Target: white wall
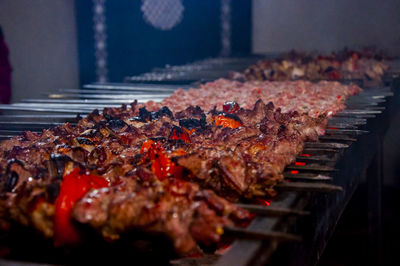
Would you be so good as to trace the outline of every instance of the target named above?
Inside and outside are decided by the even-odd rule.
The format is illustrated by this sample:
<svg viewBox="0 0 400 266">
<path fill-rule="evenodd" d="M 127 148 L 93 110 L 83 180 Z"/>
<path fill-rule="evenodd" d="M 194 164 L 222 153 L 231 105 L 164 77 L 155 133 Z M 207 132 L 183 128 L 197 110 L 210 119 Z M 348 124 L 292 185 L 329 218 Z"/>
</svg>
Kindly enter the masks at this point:
<svg viewBox="0 0 400 266">
<path fill-rule="evenodd" d="M 253 0 L 253 53 L 281 52 L 296 48 L 297 50 L 310 51 L 316 50 L 328 52 L 341 49 L 345 46 L 352 48 L 367 46 L 374 46 L 384 49 L 390 54 L 400 56 L 400 0 L 394 0 L 272 0 Z M 384 139 L 385 184 L 400 185 L 398 170 L 400 141 L 399 137 L 400 131 L 400 115 L 397 115 Z"/>
<path fill-rule="evenodd" d="M 269 0 L 253 0 L 253 53 L 286 51 L 294 48 L 306 51 L 314 50 L 327 51 L 338 50 L 345 46 L 352 47 L 358 47 L 374 45 L 386 49 L 389 53 L 400 55 L 400 0 L 394 0 Z"/>
<path fill-rule="evenodd" d="M 15 101 L 25 98 L 39 97 L 40 93 L 60 88 L 77 88 L 79 83 L 78 68 L 77 42 L 74 4 L 74 0 L 0 0 L 0 24 L 3 29 L 6 41 L 9 47 L 11 63 L 14 70 L 12 79 L 13 85 L 13 92 L 12 99 Z"/>
</svg>

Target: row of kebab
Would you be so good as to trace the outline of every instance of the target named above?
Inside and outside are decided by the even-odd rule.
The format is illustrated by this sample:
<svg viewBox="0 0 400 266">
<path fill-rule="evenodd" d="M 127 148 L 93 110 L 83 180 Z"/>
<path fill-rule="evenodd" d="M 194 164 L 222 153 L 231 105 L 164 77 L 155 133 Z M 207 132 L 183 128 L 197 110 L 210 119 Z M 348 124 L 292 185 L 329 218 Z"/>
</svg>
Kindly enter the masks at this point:
<svg viewBox="0 0 400 266">
<path fill-rule="evenodd" d="M 243 226 L 249 223 L 254 216 L 234 203 L 243 200 L 252 202 L 258 199 L 272 199 L 277 193 L 275 187 L 284 180 L 283 174 L 285 167 L 294 162 L 303 149 L 306 142 L 318 141 L 318 137 L 325 134 L 328 119 L 345 108 L 346 99 L 360 92 L 361 88 L 353 84 L 347 85 L 334 81 L 272 81 L 276 72 L 274 64 L 283 66 L 285 60 L 263 60 L 240 73 L 234 73 L 241 78 L 221 79 L 200 85 L 197 89 L 178 90 L 161 102 L 133 103 L 116 108 L 106 108 L 100 112 L 96 109 L 73 125 L 67 123 L 43 131 L 39 134 L 28 131 L 0 143 L 0 231 L 5 234 L 20 225 L 33 229 L 60 249 L 84 245 L 93 234 L 107 242 L 115 242 L 125 236 L 138 232 L 150 235 L 160 235 L 169 239 L 177 254 L 184 255 L 202 252 L 204 247 L 217 245 L 224 236 L 224 229 Z M 323 60 L 345 65 L 350 59 L 353 68 L 344 67 L 346 75 L 350 73 L 372 77 L 370 71 L 381 77 L 387 67 L 383 60 L 358 53 L 352 53 L 343 59 L 308 59 L 303 77 L 308 78 L 310 64 L 318 65 Z M 287 77 L 298 71 L 292 66 L 281 68 Z M 334 68 L 341 75 L 340 68 Z M 280 73 L 278 80 L 284 79 Z"/>
</svg>

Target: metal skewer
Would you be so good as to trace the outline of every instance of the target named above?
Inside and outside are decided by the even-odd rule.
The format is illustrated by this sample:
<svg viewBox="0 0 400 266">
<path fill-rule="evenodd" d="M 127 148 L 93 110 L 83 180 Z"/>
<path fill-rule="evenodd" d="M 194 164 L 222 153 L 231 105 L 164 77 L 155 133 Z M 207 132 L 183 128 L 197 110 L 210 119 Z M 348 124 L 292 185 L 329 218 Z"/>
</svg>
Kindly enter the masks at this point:
<svg viewBox="0 0 400 266">
<path fill-rule="evenodd" d="M 355 118 L 337 117 L 334 117 L 330 118 L 329 122 L 336 123 L 346 123 L 356 125 L 365 125 L 367 123 L 367 119 L 361 118 Z"/>
<path fill-rule="evenodd" d="M 58 91 L 59 93 L 72 94 L 93 94 L 114 95 L 122 94 L 126 95 L 128 94 L 131 95 L 142 95 L 146 93 L 152 95 L 170 95 L 174 92 L 170 90 L 154 90 L 150 91 L 150 90 L 145 91 L 135 90 L 128 90 L 106 89 L 89 89 L 83 88 L 85 89 L 63 89 Z M 55 93 L 53 92 L 49 92 L 48 94 Z"/>
<path fill-rule="evenodd" d="M 153 84 L 128 83 L 94 83 L 92 84 L 84 85 L 83 88 L 92 89 L 98 89 L 117 90 L 138 91 L 162 91 L 160 92 L 168 91 L 172 92 L 179 88 L 186 89 L 190 86 L 181 85 Z"/>
<path fill-rule="evenodd" d="M 383 112 L 380 110 L 365 110 L 349 109 L 345 109 L 338 113 L 339 114 L 357 114 L 355 115 L 360 114 L 380 114 Z"/>
<path fill-rule="evenodd" d="M 329 126 L 326 130 L 327 135 L 328 134 L 339 135 L 354 135 L 352 136 L 367 134 L 369 133 L 369 131 L 363 130 L 344 129 L 339 129 L 329 128 Z"/>
<path fill-rule="evenodd" d="M 299 215 L 303 216 L 305 215 L 309 215 L 309 212 L 305 211 L 286 208 L 280 207 L 264 206 L 253 204 L 242 204 L 238 203 L 240 204 L 234 204 L 237 206 L 259 215 L 275 216 L 292 215 Z"/>
<path fill-rule="evenodd" d="M 132 103 L 134 101 L 129 101 L 125 99 L 114 99 L 104 100 L 76 99 L 24 99 L 20 102 L 33 103 L 60 103 L 64 104 L 69 103 L 74 103 L 91 105 L 91 104 L 95 105 L 96 104 L 100 105 L 117 104 L 120 106 L 123 104 L 127 104 L 128 105 Z"/>
<path fill-rule="evenodd" d="M 349 146 L 348 144 L 328 142 L 306 142 L 305 145 L 306 148 L 319 148 L 336 149 L 341 149 L 348 148 Z"/>
<path fill-rule="evenodd" d="M 48 94 L 47 97 L 51 99 L 75 98 L 82 99 L 82 98 L 87 99 L 125 99 L 127 103 L 134 101 L 135 99 L 142 102 L 151 100 L 154 101 L 162 101 L 165 97 L 166 99 L 167 95 L 144 95 L 124 94 L 115 95 L 93 94 L 75 94 L 69 93 L 71 94 L 59 93 L 57 94 L 55 93 L 51 94 Z"/>
<path fill-rule="evenodd" d="M 290 172 L 284 172 L 284 174 L 283 174 L 286 179 L 295 180 L 299 180 L 318 181 L 328 181 L 332 180 L 332 177 L 319 174 L 313 175 L 312 175 L 309 173 L 300 173 L 294 174 Z"/>
<path fill-rule="evenodd" d="M 304 182 L 283 182 L 278 184 L 274 187 L 278 190 L 291 191 L 317 192 L 336 192 L 343 191 L 343 188 L 339 186 L 324 183 Z"/>
<path fill-rule="evenodd" d="M 328 126 L 331 127 L 333 127 L 343 129 L 356 129 L 358 128 L 357 125 L 353 125 L 344 123 L 332 123 L 328 122 Z"/>
<path fill-rule="evenodd" d="M 335 140 L 350 141 L 354 141 L 353 142 L 357 140 L 357 139 L 349 137 L 345 135 L 324 135 L 319 137 L 320 140 L 330 140 L 328 141 Z"/>
<path fill-rule="evenodd" d="M 329 166 L 319 165 L 292 165 L 294 164 L 286 166 L 286 169 L 291 170 L 311 171 L 329 172 L 337 171 L 338 170 L 334 168 Z"/>
<path fill-rule="evenodd" d="M 263 240 L 272 240 L 282 242 L 298 242 L 302 241 L 301 237 L 291 234 L 281 232 L 269 231 L 258 231 L 246 229 L 235 227 L 224 227 L 224 232 L 230 235 L 232 235 L 238 238 L 252 239 Z"/>
<path fill-rule="evenodd" d="M 79 109 L 87 109 L 91 111 L 95 109 L 102 109 L 107 106 L 108 107 L 121 107 L 121 104 L 117 104 L 97 105 L 89 105 L 85 103 L 81 104 L 71 103 L 46 103 L 45 106 L 47 108 L 55 108 L 70 109 L 74 110 Z M 32 107 L 34 108 L 43 107 L 43 103 L 13 103 L 15 104 L 11 104 L 11 106 L 22 107 Z"/>
<path fill-rule="evenodd" d="M 327 162 L 331 162 L 336 161 L 335 159 L 327 157 L 328 156 L 320 155 L 312 155 L 308 156 L 298 156 L 296 157 L 296 161 L 316 161 Z"/>
<path fill-rule="evenodd" d="M 38 112 L 57 113 L 66 113 L 75 114 L 82 113 L 87 114 L 91 112 L 93 110 L 85 109 L 65 109 L 40 107 L 26 107 L 22 106 L 4 105 L 0 105 L 0 110 L 4 110 L 23 111 Z"/>
</svg>

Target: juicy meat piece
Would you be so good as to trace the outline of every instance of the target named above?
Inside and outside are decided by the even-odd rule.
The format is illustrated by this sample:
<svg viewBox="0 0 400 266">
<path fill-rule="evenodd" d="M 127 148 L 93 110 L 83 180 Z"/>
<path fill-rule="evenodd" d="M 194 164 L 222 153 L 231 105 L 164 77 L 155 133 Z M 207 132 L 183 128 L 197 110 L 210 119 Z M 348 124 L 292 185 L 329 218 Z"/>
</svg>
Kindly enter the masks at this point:
<svg viewBox="0 0 400 266">
<path fill-rule="evenodd" d="M 152 234 L 163 234 L 170 238 L 177 252 L 183 254 L 196 251 L 198 243 L 210 245 L 219 241 L 224 227 L 234 224 L 228 217 L 239 219 L 249 218 L 247 214 L 241 211 L 230 203 L 216 196 L 213 192 L 200 190 L 197 185 L 179 180 L 166 180 L 161 183 L 156 182 L 149 186 L 136 183 L 137 178 L 130 177 L 123 180 L 121 184 L 112 187 L 95 190 L 89 193 L 74 206 L 73 216 L 78 222 L 89 225 L 102 234 L 105 239 L 112 241 L 119 239 L 121 235 L 133 230 L 148 232 Z"/>
<path fill-rule="evenodd" d="M 284 55 L 277 59 L 267 59 L 261 60 L 245 69 L 242 73 L 236 72 L 231 73 L 230 78 L 236 80 L 245 81 L 266 80 L 275 81 L 296 80 L 300 79 L 311 80 L 328 80 L 351 79 L 363 79 L 380 81 L 384 73 L 390 66 L 381 58 L 374 56 L 369 53 L 362 53 L 344 50 L 338 54 L 333 53 L 328 56 L 314 56 L 296 53 L 292 53 Z"/>
<path fill-rule="evenodd" d="M 220 169 L 223 174 L 223 177 L 227 177 L 226 178 L 225 182 L 229 184 L 233 189 L 237 189 L 238 191 L 242 191 L 247 190 L 248 186 L 246 178 L 246 169 L 245 165 L 243 161 L 236 157 L 226 156 L 222 156 L 218 161 L 218 165 Z"/>
<path fill-rule="evenodd" d="M 345 107 L 343 102 L 349 95 L 358 91 L 358 87 L 322 82 L 315 84 L 305 82 L 279 83 L 267 82 L 244 82 L 220 80 L 208 83 L 198 90 L 179 91 L 164 102 L 168 107 L 157 110 L 154 103 L 148 110 L 134 101 L 129 108 L 125 105 L 119 108 L 105 108 L 102 113 L 96 110 L 78 122 L 75 127 L 67 123 L 38 134 L 28 132 L 0 143 L 0 229 L 6 230 L 14 223 L 32 227 L 49 239 L 54 237 L 54 213 L 60 182 L 77 167 L 105 180 L 112 186 L 91 191 L 73 206 L 71 222 L 84 224 L 93 228 L 106 239 L 112 241 L 132 231 L 136 231 L 167 236 L 179 253 L 186 253 L 197 249 L 199 245 L 209 245 L 220 240 L 223 227 L 248 220 L 248 213 L 227 202 L 222 196 L 232 201 L 242 198 L 271 197 L 277 195 L 273 187 L 284 179 L 282 173 L 286 165 L 292 163 L 307 141 L 315 141 L 324 131 L 328 117 Z M 243 107 L 233 103 L 223 112 L 223 103 L 234 99 Z"/>
<path fill-rule="evenodd" d="M 295 111 L 301 114 L 307 114 L 312 117 L 317 118 L 322 115 L 330 117 L 345 108 L 345 102 L 348 97 L 362 91 L 359 87 L 353 84 L 347 85 L 332 81 L 322 81 L 315 83 L 300 80 L 294 81 L 277 82 L 253 80 L 244 82 L 235 81 L 224 79 L 220 79 L 201 85 L 199 89 L 179 90 L 175 91 L 171 96 L 163 100 L 160 105 L 168 106 L 174 112 L 181 113 L 186 112 L 185 108 L 190 105 L 196 106 L 204 110 L 212 110 L 215 106 L 222 111 L 224 103 L 234 100 L 244 109 L 251 109 L 257 100 L 261 100 L 265 103 L 272 102 L 276 108 L 280 108 L 283 113 Z M 189 113 L 194 113 L 191 109 Z M 246 116 L 246 118 L 251 118 L 251 116 Z M 248 120 L 241 120 L 245 122 Z"/>
</svg>

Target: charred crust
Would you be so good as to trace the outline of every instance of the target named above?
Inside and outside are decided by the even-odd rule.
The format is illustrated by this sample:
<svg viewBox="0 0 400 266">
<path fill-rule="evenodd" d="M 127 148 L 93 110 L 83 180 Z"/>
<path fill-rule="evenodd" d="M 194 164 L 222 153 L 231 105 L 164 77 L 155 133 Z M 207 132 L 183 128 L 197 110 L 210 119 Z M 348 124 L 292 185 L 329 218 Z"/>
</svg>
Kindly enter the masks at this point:
<svg viewBox="0 0 400 266">
<path fill-rule="evenodd" d="M 211 115 L 218 115 L 221 113 L 217 111 L 217 107 L 215 105 L 214 107 L 210 112 Z"/>
<path fill-rule="evenodd" d="M 32 177 L 36 180 L 44 179 L 47 173 L 48 173 L 48 169 L 44 168 L 42 168 L 38 167 L 37 169 L 37 173 Z"/>
<path fill-rule="evenodd" d="M 9 173 L 10 171 L 10 167 L 11 169 L 12 164 L 16 163 L 17 164 L 23 168 L 25 169 L 24 165 L 20 160 L 13 158 L 7 161 L 6 173 Z"/>
<path fill-rule="evenodd" d="M 222 115 L 228 118 L 232 119 L 236 121 L 241 122 L 240 118 L 235 114 L 220 112 L 216 114 L 218 115 Z"/>
<path fill-rule="evenodd" d="M 60 181 L 58 181 L 50 184 L 46 187 L 48 196 L 49 196 L 49 201 L 51 202 L 55 202 L 59 194 L 60 190 Z"/>
<path fill-rule="evenodd" d="M 62 179 L 63 176 L 66 163 L 72 161 L 71 158 L 63 154 L 51 154 L 50 157 L 50 167 L 49 171 L 51 176 L 57 179 Z"/>
<path fill-rule="evenodd" d="M 88 152 L 86 150 L 81 147 L 72 147 L 73 160 L 79 162 L 84 162 L 86 161 L 88 156 Z"/>
<path fill-rule="evenodd" d="M 112 120 L 118 119 L 116 118 L 111 115 L 107 113 L 104 113 L 105 112 L 109 111 L 108 110 L 108 108 L 104 108 L 104 109 L 103 114 L 104 117 L 107 121 L 108 122 Z"/>
<path fill-rule="evenodd" d="M 139 116 L 134 117 L 129 120 L 133 121 L 142 122 L 146 122 L 151 121 L 151 120 L 152 117 L 151 112 L 147 111 L 148 110 L 144 107 L 143 107 L 139 109 Z"/>
<path fill-rule="evenodd" d="M 179 126 L 184 127 L 190 130 L 190 129 L 197 128 L 201 127 L 201 123 L 200 120 L 196 119 L 188 118 L 190 119 L 180 119 L 179 122 Z"/>
<path fill-rule="evenodd" d="M 189 118 L 187 117 L 196 118 L 201 118 L 203 114 L 204 116 L 204 111 L 198 106 L 189 106 L 184 110 L 176 113 L 175 115 L 176 119 Z"/>
<path fill-rule="evenodd" d="M 17 185 L 19 178 L 18 174 L 14 171 L 10 171 L 12 172 L 7 175 L 6 174 L 6 179 L 5 181 L 4 188 L 6 192 L 12 192 L 16 185 Z"/>
<path fill-rule="evenodd" d="M 109 120 L 107 124 L 108 127 L 113 130 L 118 130 L 122 128 L 127 125 L 123 120 L 117 119 L 112 119 L 114 120 Z"/>
<path fill-rule="evenodd" d="M 82 116 L 78 113 L 75 118 L 76 123 L 77 122 L 81 120 L 82 118 Z"/>
<path fill-rule="evenodd" d="M 156 112 L 152 112 L 152 119 L 157 119 L 161 117 L 166 116 L 170 117 L 171 119 L 173 118 L 173 114 L 169 108 L 165 106 L 163 106 L 160 110 Z"/>
<path fill-rule="evenodd" d="M 94 145 L 94 143 L 90 140 L 86 138 L 82 137 L 77 137 L 76 139 L 79 144 L 90 145 Z"/>
<path fill-rule="evenodd" d="M 100 133 L 97 129 L 90 129 L 88 130 L 87 130 L 80 134 L 81 137 L 93 138 L 96 137 L 102 137 L 101 131 Z"/>
<path fill-rule="evenodd" d="M 148 110 L 144 107 L 143 107 L 139 109 L 139 116 L 141 120 L 141 121 L 146 122 L 151 121 L 152 117 L 151 112 L 147 111 Z"/>
</svg>

